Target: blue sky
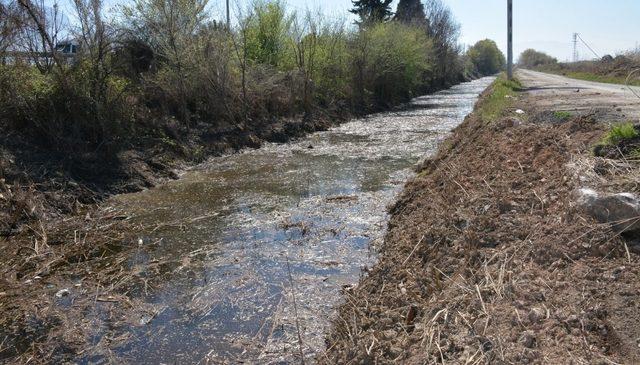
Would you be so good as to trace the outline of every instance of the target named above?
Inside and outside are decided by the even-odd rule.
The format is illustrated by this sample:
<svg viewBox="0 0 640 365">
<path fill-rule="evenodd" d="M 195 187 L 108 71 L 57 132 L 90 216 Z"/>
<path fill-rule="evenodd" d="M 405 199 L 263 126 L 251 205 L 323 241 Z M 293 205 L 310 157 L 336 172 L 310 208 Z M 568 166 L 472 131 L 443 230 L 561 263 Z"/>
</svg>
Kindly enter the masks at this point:
<svg viewBox="0 0 640 365">
<path fill-rule="evenodd" d="M 572 34 L 577 31 L 591 46 L 600 55 L 617 53 L 634 48 L 640 40 L 640 0 L 514 0 L 514 45 L 516 57 L 523 49 L 532 48 L 542 50 L 562 60 L 570 59 L 572 54 Z M 496 40 L 502 49 L 506 50 L 506 0 L 444 0 L 451 8 L 462 27 L 461 41 L 466 44 L 472 44 L 481 39 L 488 38 Z M 286 0 L 290 7 L 303 10 L 308 7 L 315 9 L 319 8 L 327 14 L 344 15 L 351 6 L 351 0 Z M 591 58 L 592 55 L 585 46 L 579 46 L 580 58 Z M 213 9 L 223 10 L 224 0 L 210 0 Z M 233 2 L 247 0 L 230 0 Z"/>
</svg>

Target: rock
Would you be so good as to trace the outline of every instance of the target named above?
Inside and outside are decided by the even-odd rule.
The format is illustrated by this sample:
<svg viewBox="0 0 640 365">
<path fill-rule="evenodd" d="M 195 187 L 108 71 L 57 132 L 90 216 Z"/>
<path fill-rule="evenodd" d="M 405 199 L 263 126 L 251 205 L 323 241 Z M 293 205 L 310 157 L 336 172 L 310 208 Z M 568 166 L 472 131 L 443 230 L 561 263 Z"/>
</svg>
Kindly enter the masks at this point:
<svg viewBox="0 0 640 365">
<path fill-rule="evenodd" d="M 530 310 L 528 314 L 528 318 L 531 323 L 537 323 L 543 319 L 545 318 L 546 314 L 544 310 L 540 308 L 534 308 Z"/>
<path fill-rule="evenodd" d="M 611 224 L 612 228 L 619 232 L 640 233 L 640 201 L 634 194 L 628 193 L 606 194 L 599 194 L 591 189 L 580 189 L 578 204 L 584 211 L 592 216 L 601 223 L 607 223 Z"/>
<path fill-rule="evenodd" d="M 396 358 L 400 356 L 403 352 L 403 350 L 399 347 L 395 346 L 391 346 L 389 349 L 389 354 L 392 358 Z"/>
<path fill-rule="evenodd" d="M 536 340 L 535 335 L 533 331 L 525 331 L 521 336 L 519 342 L 521 342 L 524 346 L 528 348 L 532 348 L 536 346 Z"/>
<path fill-rule="evenodd" d="M 569 316 L 568 316 L 566 321 L 571 327 L 576 328 L 580 326 L 580 320 L 577 315 L 573 314 Z"/>
<path fill-rule="evenodd" d="M 382 334 L 384 339 L 386 340 L 390 340 L 395 339 L 398 335 L 398 333 L 394 330 L 390 329 L 389 330 L 385 330 Z"/>
<path fill-rule="evenodd" d="M 70 293 L 69 289 L 65 289 L 67 288 L 63 289 L 62 289 L 55 293 L 55 297 L 60 298 L 61 298 L 70 294 Z"/>
</svg>

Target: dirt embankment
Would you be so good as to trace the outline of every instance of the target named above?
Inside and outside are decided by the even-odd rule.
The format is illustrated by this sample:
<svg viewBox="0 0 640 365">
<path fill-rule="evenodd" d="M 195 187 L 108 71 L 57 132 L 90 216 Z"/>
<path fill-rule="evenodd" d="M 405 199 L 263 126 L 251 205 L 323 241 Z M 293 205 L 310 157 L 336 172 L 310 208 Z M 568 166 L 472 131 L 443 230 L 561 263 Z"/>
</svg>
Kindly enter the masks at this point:
<svg viewBox="0 0 640 365">
<path fill-rule="evenodd" d="M 575 191 L 582 187 L 603 188 L 631 171 L 629 163 L 637 170 L 637 162 L 616 160 L 592 157 L 592 146 L 600 141 L 607 127 L 592 117 L 573 116 L 564 123 L 549 117 L 552 113 L 536 113 L 527 93 L 518 93 L 496 120 L 482 120 L 483 111 L 490 107 L 492 90 L 488 90 L 475 110 L 441 147 L 438 154 L 424 163 L 390 211 L 392 215 L 380 260 L 356 288 L 345 291 L 346 301 L 340 309 L 332 332 L 327 339 L 328 351 L 319 358 L 323 363 L 400 363 L 413 364 L 436 363 L 637 363 L 640 359 L 640 292 L 637 281 L 640 270 L 638 251 L 632 240 L 617 234 L 606 224 L 598 224 L 575 206 Z M 528 111 L 524 116 L 514 112 L 517 107 Z"/>
<path fill-rule="evenodd" d="M 58 152 L 53 148 L 31 143 L 31 138 L 14 133 L 0 135 L 0 237 L 12 236 L 22 231 L 31 223 L 78 212 L 83 205 L 94 204 L 111 195 L 138 191 L 177 177 L 177 173 L 189 165 L 200 162 L 207 157 L 230 153 L 245 147 L 257 148 L 264 142 L 276 142 L 281 143 L 317 130 L 324 130 L 340 120 L 346 120 L 347 116 L 336 115 L 330 118 L 325 116 L 311 119 L 271 120 L 252 125 L 232 126 L 228 128 L 213 128 L 205 124 L 189 129 L 179 126 L 149 133 L 153 129 L 144 130 L 136 137 L 118 147 L 118 151 L 106 151 L 108 147 L 88 153 Z"/>
</svg>

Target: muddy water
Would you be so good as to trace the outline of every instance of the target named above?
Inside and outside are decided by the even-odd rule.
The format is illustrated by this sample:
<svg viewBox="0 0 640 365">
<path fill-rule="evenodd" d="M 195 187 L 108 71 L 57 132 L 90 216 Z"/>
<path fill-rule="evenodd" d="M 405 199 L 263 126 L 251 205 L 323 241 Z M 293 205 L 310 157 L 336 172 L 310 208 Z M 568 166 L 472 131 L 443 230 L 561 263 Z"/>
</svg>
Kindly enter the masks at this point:
<svg viewBox="0 0 640 365">
<path fill-rule="evenodd" d="M 310 358 L 322 351 L 332 309 L 341 299 L 341 288 L 357 283 L 363 268 L 373 264 L 386 227 L 385 207 L 392 201 L 411 174 L 411 169 L 423 156 L 433 153 L 439 141 L 470 112 L 478 95 L 492 80 L 488 78 L 460 85 L 433 95 L 417 98 L 403 110 L 380 114 L 347 123 L 330 131 L 317 133 L 294 143 L 274 145 L 212 160 L 187 173 L 180 179 L 148 191 L 117 197 L 112 204 L 133 214 L 139 222 L 155 227 L 140 239 L 139 248 L 130 257 L 128 265 L 151 284 L 136 293 L 155 309 L 152 315 L 140 318 L 140 325 L 128 328 L 130 341 L 114 351 L 121 360 L 137 363 L 210 363 L 230 362 L 288 363 L 299 361 L 301 347 L 305 357 Z"/>
</svg>

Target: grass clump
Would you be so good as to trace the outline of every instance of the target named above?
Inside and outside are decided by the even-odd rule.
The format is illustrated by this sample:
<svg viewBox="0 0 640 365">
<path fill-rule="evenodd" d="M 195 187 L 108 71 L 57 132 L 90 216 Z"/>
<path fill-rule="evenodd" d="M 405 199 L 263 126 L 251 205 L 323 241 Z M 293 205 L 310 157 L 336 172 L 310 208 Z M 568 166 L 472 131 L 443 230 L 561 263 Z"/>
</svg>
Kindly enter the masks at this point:
<svg viewBox="0 0 640 365">
<path fill-rule="evenodd" d="M 570 112 L 566 111 L 555 111 L 553 114 L 555 118 L 561 121 L 565 121 L 572 117 L 572 115 Z"/>
<path fill-rule="evenodd" d="M 594 146 L 593 152 L 595 156 L 615 159 L 624 158 L 630 158 L 637 161 L 640 157 L 640 134 L 636 126 L 630 122 L 626 122 L 613 125 L 610 129 L 604 136 L 600 142 Z"/>
<path fill-rule="evenodd" d="M 628 123 L 623 123 L 612 126 L 609 132 L 605 135 L 604 140 L 604 144 L 610 145 L 614 145 L 626 140 L 637 138 L 640 135 L 633 124 L 630 122 L 626 122 Z"/>
<path fill-rule="evenodd" d="M 491 87 L 490 95 L 480 104 L 480 115 L 485 122 L 492 122 L 499 118 L 503 114 L 505 110 L 513 104 L 517 92 L 522 89 L 521 83 L 516 79 L 512 80 L 508 80 L 504 74 L 499 76 Z"/>
</svg>

